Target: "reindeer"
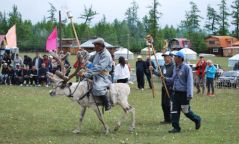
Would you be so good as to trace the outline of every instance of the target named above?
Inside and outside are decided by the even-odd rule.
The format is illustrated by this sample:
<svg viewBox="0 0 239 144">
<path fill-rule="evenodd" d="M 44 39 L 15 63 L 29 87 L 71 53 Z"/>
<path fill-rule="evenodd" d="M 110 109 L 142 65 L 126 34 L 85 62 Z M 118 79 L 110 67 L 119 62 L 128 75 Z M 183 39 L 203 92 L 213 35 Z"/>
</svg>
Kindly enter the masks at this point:
<svg viewBox="0 0 239 144">
<path fill-rule="evenodd" d="M 109 128 L 108 126 L 103 119 L 102 112 L 100 111 L 98 106 L 103 106 L 103 103 L 100 97 L 94 97 L 91 93 L 92 82 L 90 80 L 86 80 L 86 79 L 79 82 L 73 82 L 75 83 L 67 82 L 70 78 L 66 78 L 61 72 L 57 71 L 55 75 L 51 73 L 48 73 L 47 76 L 53 83 L 53 88 L 50 92 L 51 97 L 52 96 L 57 96 L 62 95 L 66 96 L 75 101 L 79 104 L 81 108 L 80 115 L 79 126 L 72 132 L 77 134 L 81 132 L 81 127 L 85 113 L 87 108 L 92 108 L 96 114 L 103 126 L 105 131 L 105 135 L 109 133 Z M 113 106 L 120 105 L 124 112 L 122 116 L 118 121 L 116 126 L 113 131 L 117 131 L 120 127 L 123 119 L 124 120 L 125 119 L 127 114 L 131 113 L 132 122 L 130 128 L 129 126 L 129 131 L 132 132 L 135 128 L 135 108 L 131 106 L 128 102 L 128 97 L 130 93 L 130 88 L 128 84 L 118 83 L 117 83 L 109 85 L 108 94 L 113 105 Z M 54 57 L 59 61 L 57 62 L 61 62 L 61 61 L 56 55 Z M 61 66 L 63 65 L 62 63 Z"/>
</svg>

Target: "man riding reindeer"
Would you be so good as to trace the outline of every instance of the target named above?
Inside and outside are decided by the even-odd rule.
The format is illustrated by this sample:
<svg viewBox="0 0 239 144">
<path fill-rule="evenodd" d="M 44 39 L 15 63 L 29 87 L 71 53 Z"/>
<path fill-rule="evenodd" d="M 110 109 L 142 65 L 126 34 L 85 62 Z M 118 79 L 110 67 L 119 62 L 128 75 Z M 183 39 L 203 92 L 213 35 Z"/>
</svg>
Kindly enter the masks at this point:
<svg viewBox="0 0 239 144">
<path fill-rule="evenodd" d="M 82 64 L 77 64 L 79 65 L 77 69 L 76 68 L 76 72 L 71 75 L 70 75 L 68 79 L 70 79 L 76 75 L 79 71 L 79 76 L 82 78 L 93 78 L 92 94 L 95 96 L 99 96 L 102 97 L 103 103 L 105 107 L 106 112 L 107 111 L 111 109 L 111 106 L 109 98 L 107 95 L 107 89 L 111 83 L 111 77 L 109 74 L 112 68 L 112 59 L 111 55 L 107 49 L 105 48 L 104 39 L 100 38 L 98 38 L 94 40 L 93 43 L 95 47 L 96 53 L 94 56 L 90 57 L 89 61 L 92 62 L 93 66 L 93 68 L 91 69 L 89 69 L 85 72 L 81 71 L 82 67 L 79 66 Z M 86 60 L 88 56 L 86 55 L 89 54 L 85 51 L 81 51 L 78 55 L 78 61 L 82 63 L 86 63 L 85 62 L 81 62 L 85 60 Z"/>
</svg>

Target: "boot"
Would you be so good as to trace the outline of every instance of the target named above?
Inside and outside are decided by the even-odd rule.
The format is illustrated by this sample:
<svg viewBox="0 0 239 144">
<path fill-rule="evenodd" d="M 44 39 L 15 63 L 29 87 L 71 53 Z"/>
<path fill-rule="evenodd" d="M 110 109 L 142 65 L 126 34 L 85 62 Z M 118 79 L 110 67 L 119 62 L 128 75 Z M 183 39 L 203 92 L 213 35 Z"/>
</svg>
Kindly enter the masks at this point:
<svg viewBox="0 0 239 144">
<path fill-rule="evenodd" d="M 195 128 L 196 130 L 200 129 L 201 125 L 201 119 L 200 119 L 196 122 L 195 123 Z"/>
<path fill-rule="evenodd" d="M 180 129 L 176 129 L 174 128 L 168 131 L 170 133 L 180 133 L 181 130 Z"/>
<path fill-rule="evenodd" d="M 103 96 L 102 99 L 103 97 L 103 103 L 105 107 L 105 111 L 107 111 L 111 109 L 111 105 L 110 101 L 107 96 Z"/>
</svg>

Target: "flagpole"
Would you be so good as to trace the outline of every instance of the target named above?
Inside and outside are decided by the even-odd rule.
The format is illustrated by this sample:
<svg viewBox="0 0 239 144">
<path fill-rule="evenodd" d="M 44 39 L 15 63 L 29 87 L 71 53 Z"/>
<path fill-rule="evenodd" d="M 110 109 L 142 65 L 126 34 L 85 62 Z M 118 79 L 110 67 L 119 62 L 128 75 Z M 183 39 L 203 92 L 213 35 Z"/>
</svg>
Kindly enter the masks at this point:
<svg viewBox="0 0 239 144">
<path fill-rule="evenodd" d="M 73 17 L 70 11 L 68 11 L 67 14 L 68 18 L 70 19 L 73 30 L 75 36 L 79 49 L 80 51 L 81 49 L 80 44 L 76 31 L 75 26 L 73 22 Z"/>
<path fill-rule="evenodd" d="M 61 15 L 61 11 L 59 11 L 59 48 L 61 52 L 62 50 L 62 24 Z"/>
</svg>

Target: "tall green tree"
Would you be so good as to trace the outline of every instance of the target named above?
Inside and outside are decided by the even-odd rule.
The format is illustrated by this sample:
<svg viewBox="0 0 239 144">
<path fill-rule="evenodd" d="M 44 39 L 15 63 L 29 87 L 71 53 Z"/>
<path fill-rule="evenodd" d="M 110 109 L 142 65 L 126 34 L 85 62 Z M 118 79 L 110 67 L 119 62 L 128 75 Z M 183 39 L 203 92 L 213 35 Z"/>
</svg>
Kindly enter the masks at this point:
<svg viewBox="0 0 239 144">
<path fill-rule="evenodd" d="M 185 18 L 186 19 L 181 22 L 181 27 L 182 27 L 187 30 L 189 34 L 193 32 L 199 31 L 200 29 L 200 24 L 202 17 L 199 15 L 200 11 L 197 5 L 192 0 L 190 3 L 191 7 L 190 11 L 186 11 Z"/>
<path fill-rule="evenodd" d="M 232 6 L 231 4 L 232 12 L 232 17 L 233 19 L 231 24 L 234 25 L 235 28 L 233 32 L 233 35 L 237 37 L 238 39 L 239 37 L 239 0 L 234 0 Z"/>
<path fill-rule="evenodd" d="M 189 11 L 186 11 L 185 17 L 185 21 L 184 19 L 181 23 L 180 29 L 181 28 L 183 36 L 187 38 L 191 41 L 193 49 L 198 52 L 201 51 L 202 47 L 203 47 L 203 43 L 204 39 L 202 35 L 201 34 L 202 32 L 200 27 L 200 23 L 202 19 L 202 17 L 200 15 L 200 9 L 199 11 L 197 4 L 192 1 L 191 0 L 190 5 L 191 7 Z"/>
<path fill-rule="evenodd" d="M 3 12 L 0 12 L 0 34 L 6 34 L 7 30 L 8 30 L 8 26 L 6 14 L 5 12 L 1 13 Z"/>
<path fill-rule="evenodd" d="M 9 27 L 13 26 L 14 24 L 18 24 L 17 25 L 22 23 L 22 18 L 21 14 L 18 10 L 17 6 L 15 5 L 13 5 L 12 10 L 8 15 L 9 15 L 9 19 L 8 20 Z"/>
<path fill-rule="evenodd" d="M 99 23 L 96 24 L 94 28 L 95 36 L 102 37 L 107 41 L 113 43 L 111 44 L 116 44 L 118 43 L 115 29 L 114 29 L 113 25 L 112 25 L 106 21 L 106 19 L 104 15 L 102 19 Z"/>
<path fill-rule="evenodd" d="M 118 21 L 120 20 L 115 19 L 113 23 L 114 28 L 117 36 L 117 41 L 118 41 L 117 45 L 124 47 L 128 47 L 128 42 L 127 44 L 128 39 L 127 35 L 130 33 L 129 26 L 128 28 L 128 24 L 125 19 L 124 21 Z"/>
<path fill-rule="evenodd" d="M 49 3 L 50 7 L 51 8 L 47 11 L 49 16 L 47 17 L 50 22 L 55 23 L 56 23 L 57 19 L 56 21 L 56 14 L 57 10 L 53 4 L 51 3 Z"/>
<path fill-rule="evenodd" d="M 158 36 L 159 30 L 159 20 L 162 14 L 159 10 L 160 4 L 158 1 L 159 0 L 153 0 L 152 5 L 148 7 L 151 9 L 149 10 L 149 14 L 143 17 L 143 24 L 146 31 L 146 33 L 151 34 L 153 36 L 154 40 L 154 44 L 157 50 L 159 50 L 161 46 L 160 44 L 160 40 Z"/>
<path fill-rule="evenodd" d="M 228 30 L 229 25 L 228 21 L 229 11 L 227 5 L 226 0 L 221 0 L 221 3 L 219 5 L 219 12 L 220 10 L 219 15 L 219 25 L 220 23 L 219 34 L 222 35 L 227 35 L 229 31 Z"/>
<path fill-rule="evenodd" d="M 214 34 L 215 36 L 218 30 L 219 21 L 219 17 L 215 9 L 213 8 L 209 5 L 208 4 L 207 11 L 207 17 L 205 27 L 209 34 Z"/>
<path fill-rule="evenodd" d="M 129 28 L 130 28 L 131 32 L 131 34 L 135 34 L 136 31 L 137 33 L 137 25 L 139 21 L 138 14 L 138 8 L 139 8 L 137 3 L 135 2 L 137 1 L 133 1 L 131 4 L 131 6 L 126 10 L 125 14 L 127 23 Z"/>
<path fill-rule="evenodd" d="M 177 30 L 172 26 L 169 27 L 167 24 L 162 30 L 161 28 L 162 34 L 163 39 L 168 39 L 168 40 L 172 38 L 175 38 L 177 35 Z"/>
<path fill-rule="evenodd" d="M 131 6 L 126 10 L 125 15 L 126 16 L 125 20 L 127 23 L 129 29 L 129 33 L 124 36 L 126 39 L 127 37 L 127 41 L 124 41 L 127 43 L 127 47 L 131 49 L 133 51 L 140 51 L 140 48 L 143 48 L 144 40 L 144 36 L 141 36 L 145 33 L 143 27 L 143 26 L 138 17 L 138 8 L 139 8 L 137 3 L 135 2 L 137 1 L 133 1 L 131 4 Z"/>
<path fill-rule="evenodd" d="M 91 5 L 88 9 L 85 5 L 83 14 L 80 15 L 82 16 L 78 17 L 84 20 L 84 24 L 90 24 L 91 22 L 97 14 L 97 12 L 93 10 L 92 5 Z"/>
</svg>

